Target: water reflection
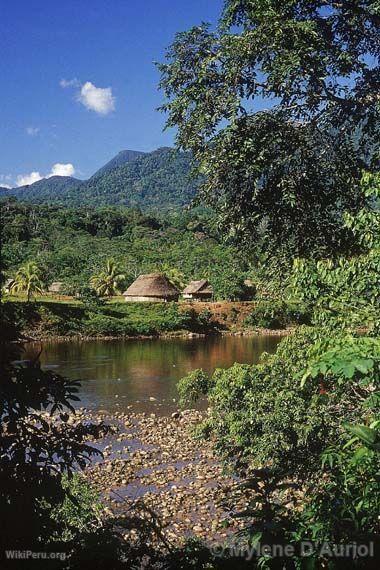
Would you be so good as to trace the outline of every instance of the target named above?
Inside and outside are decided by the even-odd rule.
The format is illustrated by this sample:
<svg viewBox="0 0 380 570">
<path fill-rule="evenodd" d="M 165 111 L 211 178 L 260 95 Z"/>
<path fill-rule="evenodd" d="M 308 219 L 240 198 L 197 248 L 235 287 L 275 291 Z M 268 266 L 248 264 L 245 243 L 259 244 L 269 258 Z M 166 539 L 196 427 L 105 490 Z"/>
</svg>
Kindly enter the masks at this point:
<svg viewBox="0 0 380 570">
<path fill-rule="evenodd" d="M 44 367 L 53 369 L 69 378 L 82 380 L 81 397 L 81 405 L 95 409 L 122 410 L 132 403 L 135 409 L 152 411 L 153 407 L 161 407 L 159 411 L 166 413 L 176 406 L 172 399 L 177 397 L 176 382 L 190 371 L 199 367 L 211 372 L 218 367 L 228 367 L 235 362 L 246 363 L 256 363 L 263 351 L 274 352 L 280 337 L 263 335 L 252 337 L 215 337 L 191 339 L 168 339 L 138 340 L 46 342 L 41 355 L 41 362 Z"/>
</svg>

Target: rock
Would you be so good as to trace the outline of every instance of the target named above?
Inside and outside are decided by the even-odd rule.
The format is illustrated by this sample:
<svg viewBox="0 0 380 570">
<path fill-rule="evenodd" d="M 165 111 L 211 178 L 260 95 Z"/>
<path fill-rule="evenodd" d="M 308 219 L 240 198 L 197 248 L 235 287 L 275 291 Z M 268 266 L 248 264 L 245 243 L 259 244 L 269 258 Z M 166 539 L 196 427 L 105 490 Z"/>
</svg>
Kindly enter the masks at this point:
<svg viewBox="0 0 380 570">
<path fill-rule="evenodd" d="M 173 419 L 177 419 L 181 417 L 182 415 L 180 411 L 175 411 L 177 412 L 173 412 L 171 415 L 171 416 Z"/>
</svg>

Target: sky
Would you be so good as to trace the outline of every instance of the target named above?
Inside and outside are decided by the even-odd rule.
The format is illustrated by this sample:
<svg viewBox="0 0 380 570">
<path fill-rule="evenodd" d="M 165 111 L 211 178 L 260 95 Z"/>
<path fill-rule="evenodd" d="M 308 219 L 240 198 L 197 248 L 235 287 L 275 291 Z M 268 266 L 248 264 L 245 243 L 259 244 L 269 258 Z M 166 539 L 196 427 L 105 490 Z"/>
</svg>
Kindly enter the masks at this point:
<svg viewBox="0 0 380 570">
<path fill-rule="evenodd" d="M 0 186 L 17 186 L 56 174 L 87 178 L 122 149 L 149 151 L 159 147 L 173 145 L 174 131 L 163 132 L 165 116 L 156 110 L 163 101 L 163 94 L 158 89 L 159 74 L 154 65 L 154 61 L 163 61 L 166 48 L 170 45 L 176 32 L 185 30 L 204 21 L 215 24 L 222 8 L 223 0 L 66 0 L 62 2 L 47 0 L 4 0 L 0 5 L 0 74 L 1 80 L 0 103 Z"/>
</svg>

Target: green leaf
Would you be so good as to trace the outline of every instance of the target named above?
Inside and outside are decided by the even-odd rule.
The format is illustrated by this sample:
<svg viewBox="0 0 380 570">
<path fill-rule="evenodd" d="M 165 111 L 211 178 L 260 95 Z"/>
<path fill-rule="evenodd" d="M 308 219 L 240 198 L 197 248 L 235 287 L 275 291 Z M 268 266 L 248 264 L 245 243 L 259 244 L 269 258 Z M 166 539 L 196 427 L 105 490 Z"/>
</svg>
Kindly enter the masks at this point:
<svg viewBox="0 0 380 570">
<path fill-rule="evenodd" d="M 374 430 L 365 426 L 357 424 L 351 424 L 344 422 L 343 426 L 346 430 L 353 434 L 366 443 L 372 445 L 376 443 L 377 437 L 377 432 Z"/>
</svg>

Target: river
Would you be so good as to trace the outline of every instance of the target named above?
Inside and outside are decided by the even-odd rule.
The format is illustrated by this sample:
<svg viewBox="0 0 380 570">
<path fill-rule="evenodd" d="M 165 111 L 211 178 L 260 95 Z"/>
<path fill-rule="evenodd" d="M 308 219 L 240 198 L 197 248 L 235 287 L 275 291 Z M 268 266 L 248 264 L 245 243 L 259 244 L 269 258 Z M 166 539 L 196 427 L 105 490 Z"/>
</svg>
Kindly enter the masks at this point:
<svg viewBox="0 0 380 570">
<path fill-rule="evenodd" d="M 202 368 L 210 373 L 217 367 L 227 368 L 236 362 L 243 363 L 257 363 L 263 351 L 274 352 L 281 337 L 270 335 L 259 336 L 220 336 L 188 339 L 188 338 L 141 340 L 102 340 L 80 341 L 76 340 L 60 342 L 50 341 L 43 343 L 43 350 L 40 358 L 43 368 L 53 370 L 72 379 L 80 379 L 82 383 L 79 395 L 81 399 L 80 406 L 97 410 L 104 409 L 110 412 L 127 410 L 130 405 L 134 411 L 156 412 L 163 416 L 178 408 L 176 382 L 193 369 Z M 40 346 L 36 343 L 28 346 L 27 352 L 33 352 Z"/>
</svg>

